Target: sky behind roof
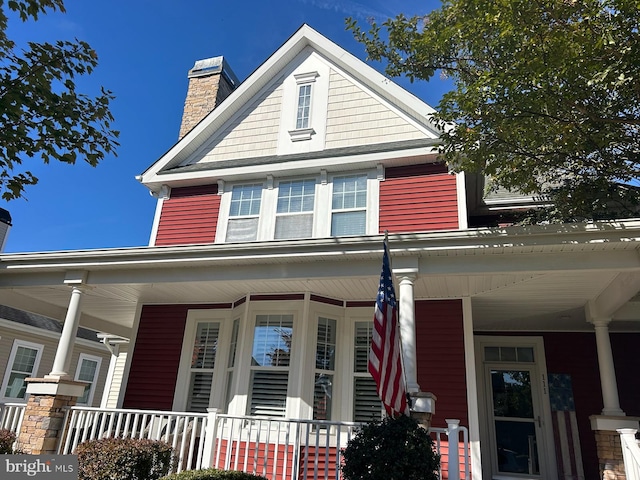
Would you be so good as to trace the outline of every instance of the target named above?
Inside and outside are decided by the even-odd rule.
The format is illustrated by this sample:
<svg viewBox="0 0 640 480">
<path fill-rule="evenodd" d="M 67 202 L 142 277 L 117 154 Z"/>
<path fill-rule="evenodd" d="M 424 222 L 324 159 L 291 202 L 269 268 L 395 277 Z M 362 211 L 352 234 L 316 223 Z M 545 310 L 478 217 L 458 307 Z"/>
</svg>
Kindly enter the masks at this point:
<svg viewBox="0 0 640 480">
<path fill-rule="evenodd" d="M 38 184 L 27 188 L 24 199 L 0 202 L 0 206 L 10 211 L 13 223 L 4 252 L 68 250 L 148 245 L 156 201 L 135 178 L 152 164 L 176 142 L 187 88 L 187 73 L 196 60 L 222 55 L 240 80 L 244 80 L 304 23 L 359 58 L 365 60 L 364 48 L 345 29 L 345 17 L 353 17 L 365 26 L 369 17 L 381 21 L 398 13 L 424 15 L 441 4 L 434 0 L 363 0 L 359 2 L 332 0 L 301 0 L 225 2 L 218 0 L 65 0 L 66 14 L 50 13 L 33 22 L 23 23 L 14 18 L 10 19 L 8 34 L 15 42 L 69 40 L 76 38 L 87 41 L 99 54 L 99 66 L 91 75 L 76 82 L 81 92 L 96 95 L 102 85 L 117 95 L 111 109 L 120 135 L 117 157 L 108 156 L 95 169 L 81 161 L 74 166 L 56 163 L 44 166 L 38 159 L 27 159 L 28 167 L 40 180 Z M 401 78 L 398 83 L 430 105 L 435 106 L 450 85 L 439 79 L 411 84 Z"/>
</svg>

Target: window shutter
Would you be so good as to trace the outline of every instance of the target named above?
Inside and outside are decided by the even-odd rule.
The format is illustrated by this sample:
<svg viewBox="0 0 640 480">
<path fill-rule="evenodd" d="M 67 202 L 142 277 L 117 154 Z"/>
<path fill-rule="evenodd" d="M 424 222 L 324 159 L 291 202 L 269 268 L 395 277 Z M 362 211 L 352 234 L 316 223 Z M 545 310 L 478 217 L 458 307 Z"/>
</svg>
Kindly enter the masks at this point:
<svg viewBox="0 0 640 480">
<path fill-rule="evenodd" d="M 192 372 L 189 390 L 189 395 L 187 403 L 187 410 L 195 412 L 205 412 L 209 406 L 209 402 L 213 379 L 213 372 L 200 373 L 196 372 Z"/>
<path fill-rule="evenodd" d="M 255 415 L 279 417 L 285 417 L 285 412 L 287 396 L 288 378 L 288 371 L 274 371 L 258 370 L 252 372 L 251 387 L 251 395 L 250 414 Z"/>
<path fill-rule="evenodd" d="M 354 380 L 354 407 L 353 418 L 355 422 L 368 422 L 381 419 L 382 411 L 382 403 L 378 396 L 374 379 L 370 377 L 356 377 Z"/>
</svg>

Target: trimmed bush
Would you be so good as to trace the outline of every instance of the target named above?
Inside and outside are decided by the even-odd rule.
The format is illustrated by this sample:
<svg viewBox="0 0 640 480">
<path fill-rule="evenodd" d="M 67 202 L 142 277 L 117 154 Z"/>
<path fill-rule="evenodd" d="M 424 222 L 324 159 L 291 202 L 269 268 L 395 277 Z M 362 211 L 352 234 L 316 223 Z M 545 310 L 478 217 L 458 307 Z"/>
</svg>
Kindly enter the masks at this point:
<svg viewBox="0 0 640 480">
<path fill-rule="evenodd" d="M 0 429 L 0 454 L 10 454 L 14 453 L 13 450 L 13 445 L 16 439 L 16 435 L 9 430 L 5 429 Z"/>
<path fill-rule="evenodd" d="M 416 421 L 406 416 L 401 416 L 396 419 L 386 418 L 379 422 L 373 422 L 366 425 L 351 439 L 343 452 L 344 464 L 341 469 L 345 480 L 437 480 L 440 461 L 440 457 L 434 450 L 433 441 L 427 431 L 419 426 Z"/>
<path fill-rule="evenodd" d="M 78 456 L 79 470 L 79 480 L 156 480 L 169 473 L 173 463 L 174 454 L 170 445 L 164 442 L 144 439 L 129 439 L 108 438 L 88 441 L 78 445 L 76 452 Z"/>
<path fill-rule="evenodd" d="M 239 471 L 227 470 L 220 470 L 211 468 L 209 469 L 184 471 L 180 473 L 172 474 L 164 477 L 160 480 L 268 480 L 264 477 Z"/>
</svg>

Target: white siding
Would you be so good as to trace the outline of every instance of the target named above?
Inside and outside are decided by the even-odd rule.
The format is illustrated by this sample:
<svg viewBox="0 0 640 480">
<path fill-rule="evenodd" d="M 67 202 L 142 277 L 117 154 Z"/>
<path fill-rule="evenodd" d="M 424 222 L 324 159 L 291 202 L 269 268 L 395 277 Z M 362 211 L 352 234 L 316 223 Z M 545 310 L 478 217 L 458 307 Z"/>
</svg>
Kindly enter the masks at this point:
<svg viewBox="0 0 640 480">
<path fill-rule="evenodd" d="M 120 352 L 117 358 L 110 389 L 107 400 L 106 408 L 118 408 L 118 399 L 122 383 L 124 370 L 128 352 L 126 346 L 122 345 L 120 348 Z"/>
<path fill-rule="evenodd" d="M 282 93 L 282 88 L 279 86 L 273 90 L 269 90 L 262 95 L 258 96 L 237 115 L 233 118 L 208 146 L 208 152 L 200 162 L 209 162 L 232 159 L 265 156 L 276 154 L 277 142 L 281 111 Z"/>
<path fill-rule="evenodd" d="M 425 134 L 395 112 L 372 96 L 338 73 L 332 70 L 330 80 L 326 135 L 326 148 L 337 148 L 351 146 L 400 141 L 425 138 Z"/>
</svg>

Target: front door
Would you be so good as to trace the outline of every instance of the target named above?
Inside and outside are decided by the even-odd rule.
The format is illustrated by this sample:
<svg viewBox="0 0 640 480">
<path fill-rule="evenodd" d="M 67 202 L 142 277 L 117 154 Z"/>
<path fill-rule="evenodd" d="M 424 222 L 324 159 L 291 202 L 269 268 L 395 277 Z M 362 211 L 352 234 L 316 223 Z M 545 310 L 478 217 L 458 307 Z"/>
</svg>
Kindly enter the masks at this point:
<svg viewBox="0 0 640 480">
<path fill-rule="evenodd" d="M 541 348 L 527 342 L 515 343 L 511 340 L 497 339 L 492 342 L 482 341 L 478 352 L 482 357 L 482 370 L 483 374 L 485 430 L 484 434 L 485 444 L 490 448 L 483 448 L 483 464 L 489 471 L 488 460 L 492 479 L 548 479 L 556 477 L 552 452 L 553 452 L 552 440 L 549 436 L 550 423 L 545 412 L 545 402 L 548 410 L 548 395 L 546 381 L 546 373 L 540 367 Z"/>
</svg>

